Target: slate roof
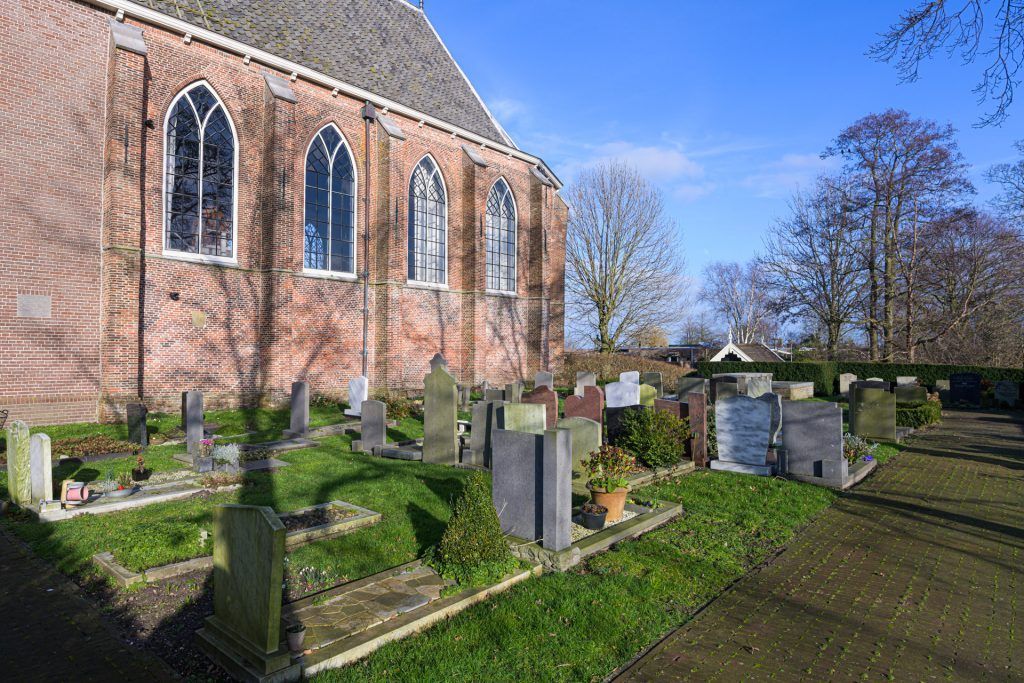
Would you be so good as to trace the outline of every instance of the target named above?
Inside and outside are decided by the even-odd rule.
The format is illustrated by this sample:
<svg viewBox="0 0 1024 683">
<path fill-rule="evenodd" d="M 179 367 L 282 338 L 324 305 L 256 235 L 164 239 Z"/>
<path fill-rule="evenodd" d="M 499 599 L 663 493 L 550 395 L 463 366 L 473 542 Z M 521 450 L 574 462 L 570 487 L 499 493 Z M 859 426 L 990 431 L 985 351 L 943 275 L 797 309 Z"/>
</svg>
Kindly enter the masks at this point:
<svg viewBox="0 0 1024 683">
<path fill-rule="evenodd" d="M 757 343 L 755 344 L 737 344 L 736 346 L 746 355 L 750 358 L 752 362 L 781 362 L 785 359 L 763 344 Z"/>
<path fill-rule="evenodd" d="M 513 143 L 498 127 L 422 12 L 404 0 L 136 0 L 139 4 L 318 71 L 503 144 Z"/>
</svg>

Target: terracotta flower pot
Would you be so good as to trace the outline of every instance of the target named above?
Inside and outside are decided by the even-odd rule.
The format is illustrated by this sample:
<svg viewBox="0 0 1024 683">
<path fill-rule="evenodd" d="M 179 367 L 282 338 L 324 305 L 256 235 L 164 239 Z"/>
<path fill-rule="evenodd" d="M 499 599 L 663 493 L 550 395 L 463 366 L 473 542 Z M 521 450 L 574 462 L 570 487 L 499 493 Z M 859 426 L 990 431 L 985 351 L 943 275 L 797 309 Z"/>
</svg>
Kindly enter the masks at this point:
<svg viewBox="0 0 1024 683">
<path fill-rule="evenodd" d="M 606 524 L 619 521 L 622 516 L 624 508 L 626 496 L 629 491 L 629 487 L 623 488 L 619 488 L 612 492 L 608 492 L 601 488 L 594 487 L 589 484 L 587 486 L 591 493 L 592 499 L 595 504 L 603 506 L 607 508 Z"/>
</svg>

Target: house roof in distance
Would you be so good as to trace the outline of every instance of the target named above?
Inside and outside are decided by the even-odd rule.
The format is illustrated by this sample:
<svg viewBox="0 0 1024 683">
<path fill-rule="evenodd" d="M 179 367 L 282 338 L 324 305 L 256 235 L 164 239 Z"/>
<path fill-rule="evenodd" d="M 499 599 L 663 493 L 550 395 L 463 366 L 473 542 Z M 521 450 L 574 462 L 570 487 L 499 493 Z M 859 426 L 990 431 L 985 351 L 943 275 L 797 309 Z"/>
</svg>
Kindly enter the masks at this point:
<svg viewBox="0 0 1024 683">
<path fill-rule="evenodd" d="M 741 361 L 750 362 L 784 362 L 785 359 L 776 352 L 762 343 L 744 344 L 739 344 L 729 341 L 726 345 L 712 356 L 710 360 L 714 362 L 721 361 L 731 353 L 737 356 Z"/>
<path fill-rule="evenodd" d="M 138 4 L 315 70 L 505 145 L 515 146 L 486 107 L 422 11 L 404 0 L 136 0 Z"/>
</svg>

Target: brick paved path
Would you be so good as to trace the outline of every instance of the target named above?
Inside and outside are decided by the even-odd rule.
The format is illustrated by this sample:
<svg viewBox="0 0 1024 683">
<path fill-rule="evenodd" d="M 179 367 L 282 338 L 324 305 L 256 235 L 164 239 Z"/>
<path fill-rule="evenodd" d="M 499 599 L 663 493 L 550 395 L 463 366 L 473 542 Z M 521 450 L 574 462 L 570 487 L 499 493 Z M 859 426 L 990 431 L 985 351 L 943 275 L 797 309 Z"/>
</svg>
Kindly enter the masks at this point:
<svg viewBox="0 0 1024 683">
<path fill-rule="evenodd" d="M 1024 423 L 1017 414 L 950 412 L 942 425 L 913 438 L 907 451 L 824 513 L 772 563 L 740 581 L 681 629 L 673 633 L 619 677 L 622 681 L 715 680 L 979 680 L 1024 680 Z"/>
<path fill-rule="evenodd" d="M 95 608 L 75 593 L 75 586 L 49 565 L 34 556 L 4 530 L 0 530 L 0 680 L 23 682 L 43 681 L 52 682 L 135 681 L 151 683 L 174 680 L 173 674 L 156 657 L 129 646 L 119 639 L 110 626 L 104 623 Z"/>
</svg>

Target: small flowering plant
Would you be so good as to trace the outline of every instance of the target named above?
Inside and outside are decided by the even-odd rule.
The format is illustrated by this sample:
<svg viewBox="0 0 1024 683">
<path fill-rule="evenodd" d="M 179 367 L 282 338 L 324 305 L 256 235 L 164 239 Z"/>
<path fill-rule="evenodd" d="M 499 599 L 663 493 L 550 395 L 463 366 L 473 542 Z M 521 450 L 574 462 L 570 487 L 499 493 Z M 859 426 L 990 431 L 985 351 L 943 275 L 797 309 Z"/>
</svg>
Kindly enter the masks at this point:
<svg viewBox="0 0 1024 683">
<path fill-rule="evenodd" d="M 214 446 L 214 439 L 205 438 L 199 441 L 200 447 L 200 453 L 201 457 L 208 457 L 210 456 Z"/>
<path fill-rule="evenodd" d="M 869 442 L 861 437 L 847 433 L 843 438 L 844 455 L 851 466 L 862 459 L 869 462 L 874 459 L 873 454 L 879 444 Z"/>
<path fill-rule="evenodd" d="M 636 467 L 636 461 L 633 455 L 621 448 L 609 445 L 605 445 L 590 454 L 588 459 L 582 461 L 581 465 L 589 475 L 589 483 L 591 487 L 611 492 L 628 487 L 628 476 Z"/>
</svg>

